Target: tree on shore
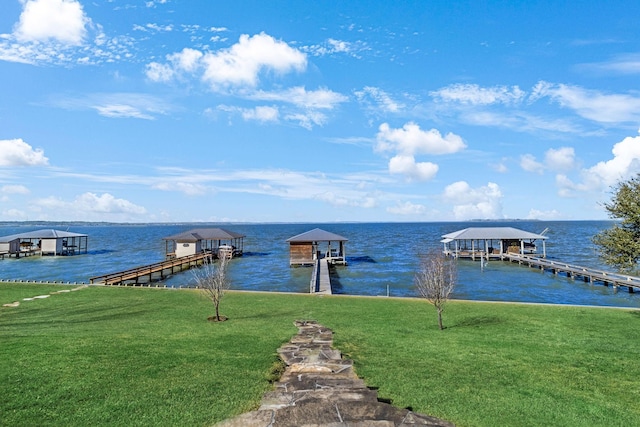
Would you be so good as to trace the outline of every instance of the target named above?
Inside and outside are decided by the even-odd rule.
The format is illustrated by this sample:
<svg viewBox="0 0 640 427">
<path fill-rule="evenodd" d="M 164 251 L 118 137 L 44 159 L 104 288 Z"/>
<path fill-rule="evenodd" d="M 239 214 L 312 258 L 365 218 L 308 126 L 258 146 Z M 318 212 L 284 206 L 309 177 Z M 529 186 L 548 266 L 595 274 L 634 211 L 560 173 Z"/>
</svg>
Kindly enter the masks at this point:
<svg viewBox="0 0 640 427">
<path fill-rule="evenodd" d="M 415 276 L 415 284 L 420 296 L 428 300 L 435 308 L 437 312 L 439 330 L 444 330 L 442 315 L 445 305 L 453 291 L 457 280 L 457 267 L 456 260 L 437 250 L 431 250 L 425 256 L 421 257 L 419 269 Z"/>
<path fill-rule="evenodd" d="M 595 235 L 592 240 L 598 248 L 600 255 L 604 262 L 626 272 L 636 272 L 640 258 L 640 173 L 636 176 L 626 181 L 619 182 L 613 189 L 613 196 L 610 202 L 603 204 L 611 219 L 621 220 L 610 228 L 602 231 Z"/>
<path fill-rule="evenodd" d="M 228 258 L 224 256 L 218 260 L 216 265 L 211 257 L 204 258 L 203 265 L 199 268 L 193 271 L 193 273 L 197 286 L 201 291 L 212 303 L 215 309 L 215 316 L 211 316 L 209 320 L 222 321 L 228 319 L 220 314 L 220 303 L 225 293 L 230 287 L 230 282 L 227 275 Z"/>
</svg>

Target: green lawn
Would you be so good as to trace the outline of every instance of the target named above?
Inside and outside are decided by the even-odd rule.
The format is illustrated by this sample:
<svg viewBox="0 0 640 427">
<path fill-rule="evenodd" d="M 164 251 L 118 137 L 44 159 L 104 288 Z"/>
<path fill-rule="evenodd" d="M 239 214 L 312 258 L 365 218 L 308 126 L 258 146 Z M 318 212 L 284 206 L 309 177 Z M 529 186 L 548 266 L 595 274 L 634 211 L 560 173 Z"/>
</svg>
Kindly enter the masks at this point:
<svg viewBox="0 0 640 427">
<path fill-rule="evenodd" d="M 550 425 L 583 426 L 640 425 L 640 326 L 640 311 L 585 308 L 451 302 L 444 313 L 445 331 L 438 330 L 434 308 L 421 300 L 231 293 L 223 299 L 220 311 L 231 319 L 223 323 L 206 322 L 214 308 L 196 292 L 165 289 L 91 287 L 80 291 L 53 295 L 46 299 L 23 302 L 18 308 L 0 308 L 0 425 L 206 425 L 255 408 L 270 385 L 267 380 L 279 346 L 295 334 L 294 319 L 315 319 L 334 330 L 336 346 L 355 361 L 358 374 L 384 398 L 392 399 L 394 404 L 450 420 L 461 426 L 529 426 Z M 0 303 L 15 301 L 16 295 L 32 296 L 61 289 L 57 286 L 31 288 L 0 283 Z"/>
</svg>

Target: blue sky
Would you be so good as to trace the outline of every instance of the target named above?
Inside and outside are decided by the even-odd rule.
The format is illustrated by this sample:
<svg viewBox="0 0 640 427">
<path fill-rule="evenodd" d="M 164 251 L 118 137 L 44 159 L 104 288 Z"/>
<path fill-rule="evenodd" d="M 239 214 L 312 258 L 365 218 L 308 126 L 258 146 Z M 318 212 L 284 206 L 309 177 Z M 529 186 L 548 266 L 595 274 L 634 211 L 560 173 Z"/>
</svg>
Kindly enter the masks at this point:
<svg viewBox="0 0 640 427">
<path fill-rule="evenodd" d="M 345 2 L 161 0 L 2 0 L 0 19 L 0 220 L 46 220 L 140 222 L 212 221 L 266 222 L 425 221 L 514 218 L 575 220 L 607 218 L 601 203 L 610 200 L 611 186 L 640 172 L 640 2 L 498 1 L 361 1 Z"/>
</svg>

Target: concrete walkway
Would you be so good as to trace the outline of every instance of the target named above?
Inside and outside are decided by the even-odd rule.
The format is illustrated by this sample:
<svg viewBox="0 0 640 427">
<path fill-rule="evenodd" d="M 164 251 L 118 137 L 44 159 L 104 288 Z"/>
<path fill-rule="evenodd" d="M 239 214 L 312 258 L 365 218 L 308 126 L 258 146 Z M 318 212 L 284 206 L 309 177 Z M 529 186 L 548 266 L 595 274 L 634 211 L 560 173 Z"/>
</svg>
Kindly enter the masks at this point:
<svg viewBox="0 0 640 427">
<path fill-rule="evenodd" d="M 259 409 L 218 424 L 219 427 L 355 427 L 429 426 L 452 427 L 451 423 L 404 409 L 397 408 L 387 403 L 378 401 L 377 392 L 368 388 L 354 373 L 351 360 L 342 359 L 340 352 L 332 348 L 332 331 L 312 321 L 303 322 L 297 321 L 296 325 L 300 332 L 278 350 L 279 354 L 286 365 L 286 370 L 276 385 L 275 390 L 265 394 Z"/>
</svg>

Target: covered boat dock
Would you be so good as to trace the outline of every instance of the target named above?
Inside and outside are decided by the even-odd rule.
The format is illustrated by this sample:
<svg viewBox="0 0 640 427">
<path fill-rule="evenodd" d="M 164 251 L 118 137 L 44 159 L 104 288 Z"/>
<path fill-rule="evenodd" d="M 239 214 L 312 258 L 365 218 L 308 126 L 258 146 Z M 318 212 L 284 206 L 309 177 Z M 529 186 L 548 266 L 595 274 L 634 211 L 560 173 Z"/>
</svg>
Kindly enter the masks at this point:
<svg viewBox="0 0 640 427">
<path fill-rule="evenodd" d="M 18 258 L 22 256 L 41 255 L 74 255 L 83 253 L 87 253 L 88 241 L 88 235 L 51 229 L 44 229 L 0 237 L 0 256 L 4 257 L 5 255 Z"/>
<path fill-rule="evenodd" d="M 443 235 L 441 241 L 444 245 L 444 254 L 458 258 L 483 259 L 503 259 L 505 254 L 512 254 L 529 255 L 538 253 L 537 241 L 542 242 L 542 257 L 546 258 L 546 250 L 545 241 L 547 237 L 542 234 L 538 234 L 511 227 L 472 227 Z"/>
<path fill-rule="evenodd" d="M 231 231 L 219 228 L 200 228 L 187 231 L 171 236 L 164 238 L 165 242 L 166 258 L 171 259 L 195 255 L 201 253 L 210 253 L 219 258 L 225 257 L 228 259 L 243 255 L 244 239 L 245 235 Z"/>
<path fill-rule="evenodd" d="M 297 265 L 313 265 L 318 259 L 325 259 L 328 263 L 346 265 L 345 243 L 349 240 L 340 235 L 323 230 L 319 228 L 316 228 L 307 232 L 299 234 L 286 240 L 290 246 L 290 266 Z"/>
</svg>

